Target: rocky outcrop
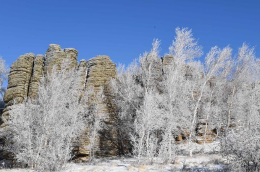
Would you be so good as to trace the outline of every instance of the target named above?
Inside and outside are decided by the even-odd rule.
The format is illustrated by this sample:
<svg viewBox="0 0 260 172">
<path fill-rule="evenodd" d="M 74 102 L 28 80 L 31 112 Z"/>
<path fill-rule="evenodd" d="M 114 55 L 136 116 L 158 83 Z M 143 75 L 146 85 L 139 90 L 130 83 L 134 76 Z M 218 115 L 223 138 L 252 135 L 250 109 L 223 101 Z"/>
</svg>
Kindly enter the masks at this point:
<svg viewBox="0 0 260 172">
<path fill-rule="evenodd" d="M 101 85 L 102 86 L 106 86 L 112 77 L 114 78 L 116 75 L 116 65 L 110 60 L 109 56 L 99 55 L 87 61 L 87 74 L 88 72 L 87 78 L 86 87 L 91 86 L 93 86 L 96 92 L 97 91 L 98 91 Z"/>
<path fill-rule="evenodd" d="M 78 68 L 78 87 L 79 91 L 83 94 L 85 89 L 86 82 L 87 72 L 87 61 L 83 59 L 84 60 L 81 60 L 79 65 Z"/>
<path fill-rule="evenodd" d="M 34 61 L 33 71 L 32 71 L 30 83 L 29 88 L 29 92 L 28 96 L 31 98 L 35 98 L 37 94 L 39 85 L 40 83 L 40 81 L 43 75 L 44 60 L 44 56 L 42 55 L 37 55 Z"/>
<path fill-rule="evenodd" d="M 11 104 L 12 106 L 14 102 L 19 103 L 23 102 L 27 97 L 28 95 L 28 90 L 30 83 L 35 56 L 33 53 L 29 53 L 23 55 L 18 58 L 16 62 L 15 61 L 11 67 L 9 75 L 8 84 L 7 90 L 4 96 L 4 100 L 6 108 L 4 109 L 0 122 L 1 128 L 5 127 L 5 125 L 4 121 L 9 119 L 8 118 L 9 116 L 8 109 L 9 111 Z M 3 159 L 12 159 L 12 155 L 5 151 L 0 150 L 0 160 Z M 5 144 L 4 138 L 0 138 L 0 146 Z"/>
<path fill-rule="evenodd" d="M 61 49 L 60 45 L 54 44 L 50 44 L 45 56 L 41 55 L 34 56 L 34 54 L 30 53 L 20 56 L 17 61 L 13 63 L 10 71 L 7 90 L 4 97 L 6 105 L 2 118 L 8 119 L 8 111 L 14 102 L 21 103 L 28 98 L 36 98 L 40 81 L 43 76 L 51 73 L 54 67 L 56 70 L 60 70 L 61 66 L 64 61 L 68 63 L 68 67 L 77 69 L 78 75 L 78 91 L 84 94 L 84 91 L 90 87 L 94 88 L 93 93 L 96 94 L 103 87 L 106 99 L 97 106 L 103 107 L 99 110 L 106 116 L 104 123 L 106 127 L 102 132 L 100 132 L 101 137 L 97 140 L 99 144 L 99 151 L 97 151 L 97 155 L 107 156 L 128 153 L 131 151 L 129 150 L 124 151 L 125 147 L 121 148 L 122 153 L 117 152 L 120 150 L 115 146 L 121 146 L 116 143 L 119 137 L 117 125 L 117 120 L 116 108 L 112 101 L 113 97 L 108 86 L 110 79 L 116 77 L 116 65 L 110 60 L 109 56 L 99 55 L 87 61 L 82 59 L 78 65 L 77 59 L 78 51 L 72 48 Z M 148 85 L 148 87 L 156 87 L 161 94 L 165 88 L 160 84 L 164 76 L 167 72 L 167 67 L 173 67 L 168 64 L 174 62 L 174 58 L 168 54 L 160 59 L 155 59 L 152 63 L 152 77 L 155 82 L 155 85 Z M 213 130 L 209 127 L 207 122 L 204 117 L 200 118 L 196 129 L 197 139 L 197 143 L 211 142 L 214 135 Z M 89 153 L 89 140 L 87 134 L 81 135 L 81 142 L 76 146 L 75 153 L 77 154 L 78 160 L 87 160 Z M 184 65 L 184 68 L 187 79 L 196 79 L 201 78 L 201 75 L 192 68 Z M 189 133 L 185 132 L 176 138 L 176 140 L 181 142 L 188 137 Z M 214 85 L 212 80 L 209 84 L 210 86 Z M 151 66 L 141 66 L 148 69 Z M 88 133 L 88 129 L 86 126 L 86 133 Z M 4 123 L 0 126 L 4 128 Z M 120 143 L 125 145 L 125 142 Z"/>
<path fill-rule="evenodd" d="M 97 106 L 99 106 L 100 115 L 101 114 L 105 115 L 104 117 L 106 125 L 109 129 L 104 131 L 100 133 L 102 135 L 97 140 L 98 146 L 99 144 L 99 150 L 95 153 L 102 156 L 109 155 L 116 155 L 115 148 L 112 144 L 110 140 L 115 139 L 116 135 L 113 131 L 113 127 L 110 126 L 109 123 L 112 122 L 110 116 L 109 112 L 110 112 L 112 107 L 107 105 L 109 105 L 111 95 L 108 86 L 109 83 L 111 78 L 115 78 L 116 74 L 116 65 L 110 60 L 109 56 L 101 55 L 99 55 L 87 61 L 87 74 L 86 78 L 85 89 L 89 88 L 90 87 L 94 88 L 94 95 L 93 99 L 96 99 L 95 95 L 97 94 L 99 90 L 103 87 L 104 94 L 106 95 L 106 100 Z M 83 137 L 78 150 L 77 149 L 77 154 L 81 156 L 76 160 L 81 161 L 85 161 L 88 159 L 87 157 L 89 153 L 87 146 L 89 143 L 89 139 L 87 138 L 87 134 L 85 134 Z M 113 138 L 110 138 L 106 137 L 107 135 L 111 136 L 112 134 Z M 85 64 L 85 62 L 82 62 L 82 68 Z M 88 133 L 88 129 L 86 129 L 86 133 L 87 133 Z M 102 106 L 105 104 L 107 106 Z"/>
<path fill-rule="evenodd" d="M 17 61 L 12 64 L 9 76 L 7 90 L 4 96 L 4 100 L 6 108 L 5 108 L 1 118 L 1 122 L 0 123 L 2 127 L 4 126 L 3 122 L 3 118 L 8 119 L 8 111 L 10 110 L 10 106 L 14 103 L 21 103 L 27 98 L 34 98 L 37 94 L 40 81 L 42 76 L 52 72 L 54 65 L 58 71 L 59 70 L 63 61 L 69 62 L 69 68 L 74 68 L 78 67 L 77 58 L 78 51 L 72 48 L 68 48 L 63 50 L 59 45 L 55 44 L 50 44 L 45 56 L 41 55 L 36 56 L 32 53 L 28 53 L 19 57 Z"/>
<path fill-rule="evenodd" d="M 54 44 L 50 44 L 45 56 L 41 55 L 34 56 L 36 55 L 29 53 L 21 56 L 12 64 L 9 76 L 8 85 L 4 98 L 6 104 L 4 112 L 2 118 L 8 119 L 8 112 L 13 104 L 14 102 L 21 103 L 28 98 L 36 98 L 40 81 L 43 76 L 51 73 L 53 69 L 60 70 L 61 66 L 64 61 L 69 63 L 69 68 L 73 68 L 77 69 L 78 77 L 78 89 L 83 95 L 85 90 L 89 87 L 93 87 L 96 94 L 99 91 L 101 87 L 103 87 L 106 95 L 110 96 L 107 86 L 111 78 L 114 78 L 116 75 L 116 65 L 110 60 L 109 56 L 98 56 L 91 59 L 89 61 L 81 60 L 78 66 L 77 57 L 78 51 L 72 48 L 61 49 L 60 45 Z M 82 141 L 77 153 L 83 156 L 87 157 L 90 151 L 86 148 L 89 142 L 87 136 L 82 136 Z M 109 113 L 109 107 L 106 106 L 106 102 L 103 102 L 103 107 L 102 111 Z M 98 139 L 104 142 L 107 142 L 103 139 Z M 3 121 L 1 127 L 5 126 Z"/>
<path fill-rule="evenodd" d="M 4 96 L 4 100 L 6 104 L 6 106 L 8 106 L 12 105 L 14 101 L 17 103 L 21 103 L 26 98 L 28 94 L 28 90 L 30 83 L 31 78 L 33 69 L 33 64 L 35 57 L 36 56 L 32 53 L 28 53 L 19 57 L 17 61 L 12 64 L 8 80 L 8 86 L 6 92 Z"/>
<path fill-rule="evenodd" d="M 16 62 L 15 61 L 11 67 L 9 76 L 8 81 L 8 86 L 4 96 L 4 100 L 6 108 L 5 108 L 1 117 L 1 127 L 5 126 L 3 122 L 5 120 L 3 119 L 8 119 L 8 111 L 10 107 L 14 102 L 19 103 L 23 102 L 27 97 L 28 95 L 30 82 L 33 69 L 33 65 L 35 57 L 36 56 L 32 53 L 28 53 L 19 57 Z"/>
<path fill-rule="evenodd" d="M 59 45 L 55 44 L 50 44 L 48 50 L 46 51 L 45 60 L 44 70 L 44 74 L 51 73 L 54 66 L 56 67 L 56 70 L 60 70 L 61 66 L 61 65 L 64 60 L 70 63 L 70 68 L 74 68 L 78 66 L 77 60 L 77 56 L 78 52 L 73 48 L 68 48 L 63 50 Z"/>
<path fill-rule="evenodd" d="M 72 48 L 66 48 L 65 50 L 64 48 L 65 55 L 66 53 L 66 58 L 70 64 L 70 68 L 74 68 L 78 67 L 77 57 L 78 53 L 78 51 L 76 49 Z"/>
</svg>

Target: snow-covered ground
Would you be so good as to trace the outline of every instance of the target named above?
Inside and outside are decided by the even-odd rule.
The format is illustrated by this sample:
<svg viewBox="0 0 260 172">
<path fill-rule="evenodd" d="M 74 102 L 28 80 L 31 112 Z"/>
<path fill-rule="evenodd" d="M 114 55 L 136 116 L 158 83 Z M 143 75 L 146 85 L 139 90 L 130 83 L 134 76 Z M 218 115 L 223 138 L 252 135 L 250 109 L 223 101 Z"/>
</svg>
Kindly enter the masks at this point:
<svg viewBox="0 0 260 172">
<path fill-rule="evenodd" d="M 65 169 L 59 172 L 169 172 L 182 171 L 203 172 L 228 171 L 226 166 L 225 161 L 219 153 L 219 142 L 215 142 L 204 145 L 200 145 L 193 143 L 194 155 L 192 158 L 187 155 L 189 153 L 189 149 L 187 148 L 187 144 L 181 144 L 177 147 L 180 153 L 181 151 L 183 156 L 177 156 L 174 163 L 170 164 L 159 163 L 148 163 L 140 162 L 138 163 L 137 159 L 133 158 L 122 158 L 114 157 L 108 158 L 96 159 L 95 162 L 89 163 L 68 163 Z M 0 169 L 0 172 L 33 172 L 33 170 L 25 169 Z M 195 153 L 200 152 L 199 155 Z M 204 154 L 201 153 L 204 152 Z"/>
<path fill-rule="evenodd" d="M 104 159 L 100 160 L 96 160 L 96 162 L 91 164 L 85 163 L 68 163 L 65 169 L 59 172 L 163 172 L 186 171 L 224 171 L 225 167 L 223 164 L 219 164 L 219 161 L 221 161 L 221 156 L 217 154 L 211 154 L 213 155 L 196 156 L 192 157 L 182 156 L 178 156 L 174 164 L 152 163 L 154 164 L 146 165 L 142 164 L 138 164 L 136 159 L 132 158 L 128 158 L 114 159 L 111 158 L 106 160 Z M 0 169 L 0 172 L 33 172 L 33 170 L 25 169 Z"/>
</svg>

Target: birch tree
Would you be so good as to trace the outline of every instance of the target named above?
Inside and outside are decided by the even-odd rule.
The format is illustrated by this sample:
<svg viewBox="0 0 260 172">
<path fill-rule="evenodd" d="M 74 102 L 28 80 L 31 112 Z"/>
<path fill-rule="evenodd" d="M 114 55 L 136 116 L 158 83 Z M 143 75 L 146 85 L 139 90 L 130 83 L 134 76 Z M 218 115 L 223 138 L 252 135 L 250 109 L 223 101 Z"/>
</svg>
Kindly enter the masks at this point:
<svg viewBox="0 0 260 172">
<path fill-rule="evenodd" d="M 105 119 L 106 119 L 107 113 L 105 110 L 104 99 L 105 99 L 103 91 L 103 90 L 102 86 L 99 91 L 95 93 L 94 88 L 90 87 L 85 90 L 85 92 L 83 98 L 82 97 L 81 102 L 83 102 L 87 104 L 83 104 L 85 110 L 84 115 L 84 119 L 86 123 L 86 133 L 85 137 L 89 140 L 89 144 L 88 145 L 84 145 L 85 149 L 89 150 L 89 161 L 93 161 L 95 159 L 95 155 L 98 150 L 99 152 L 99 144 L 100 132 L 103 128 L 103 124 Z"/>
<path fill-rule="evenodd" d="M 126 69 L 123 65 L 119 65 L 116 79 L 111 79 L 110 87 L 113 94 L 113 99 L 112 101 L 116 108 L 112 113 L 113 113 L 115 123 L 113 123 L 113 127 L 115 127 L 118 136 L 118 140 L 114 141 L 114 143 L 118 150 L 118 155 L 123 155 L 128 153 L 132 153 L 131 135 L 135 134 L 134 133 L 134 128 L 133 124 L 136 117 L 136 112 L 140 107 L 142 103 L 143 95 L 143 89 L 141 85 L 141 70 L 138 64 L 137 60 L 134 60 Z"/>
<path fill-rule="evenodd" d="M 7 68 L 5 64 L 5 60 L 0 56 L 0 84 L 1 88 L 0 89 L 1 101 L 3 101 L 3 97 L 5 90 L 5 88 L 3 88 L 3 83 L 6 78 L 6 76 L 8 72 Z"/>
<path fill-rule="evenodd" d="M 229 102 L 228 114 L 226 128 L 225 133 L 227 132 L 231 124 L 232 114 L 235 94 L 240 88 L 242 86 L 247 83 L 251 83 L 257 79 L 259 79 L 259 73 L 257 70 L 257 64 L 260 64 L 256 62 L 254 52 L 254 48 L 249 48 L 249 46 L 248 45 L 244 43 L 241 48 L 240 48 L 233 65 L 233 71 L 231 76 L 232 86 L 232 91 L 230 95 Z"/>
<path fill-rule="evenodd" d="M 227 120 L 227 127 L 224 140 L 225 141 L 224 146 L 225 155 L 229 156 L 230 164 L 231 168 L 235 170 L 244 171 L 260 171 L 260 166 L 259 162 L 260 160 L 260 137 L 259 133 L 260 129 L 260 117 L 259 113 L 260 109 L 259 99 L 260 95 L 260 85 L 259 81 L 260 71 L 260 67 L 259 59 L 256 58 L 254 52 L 254 48 L 249 48 L 249 45 L 243 44 L 239 51 L 237 61 L 235 64 L 235 69 L 233 74 L 232 83 L 232 91 L 230 95 L 230 99 L 228 115 Z M 231 123 L 231 119 L 233 119 L 233 125 L 234 126 L 230 127 Z"/>
<path fill-rule="evenodd" d="M 191 97 L 195 98 L 194 97 L 194 93 L 198 88 L 198 83 L 196 83 L 200 78 L 201 67 L 200 63 L 195 63 L 194 59 L 202 55 L 202 50 L 201 46 L 198 46 L 197 41 L 193 37 L 192 32 L 186 28 L 181 29 L 177 27 L 176 31 L 176 35 L 175 39 L 169 49 L 170 51 L 170 55 L 174 59 L 168 68 L 168 73 L 166 81 L 166 87 L 169 98 L 169 104 L 168 102 L 169 110 L 169 114 L 172 115 L 177 116 L 176 120 L 172 123 L 176 123 L 177 121 L 181 121 L 182 129 L 189 125 L 190 126 L 189 134 L 190 132 L 189 139 L 189 143 L 191 142 L 191 138 L 195 123 L 196 116 L 193 114 L 193 119 L 191 124 L 188 123 L 187 120 L 191 120 L 191 109 L 197 109 L 198 107 L 194 108 L 191 101 Z M 196 114 L 198 112 L 193 112 Z"/>
<path fill-rule="evenodd" d="M 73 148 L 72 144 L 75 140 L 82 132 L 85 126 L 85 123 L 83 117 L 84 109 L 78 100 L 80 95 L 77 89 L 77 74 L 75 70 L 69 70 L 65 63 L 60 71 L 53 70 L 53 72 L 42 78 L 38 91 L 38 94 L 36 98 L 31 100 L 29 99 L 21 104 L 15 104 L 11 107 L 10 114 L 10 120 L 6 121 L 8 127 L 5 127 L 7 143 L 11 143 L 7 146 L 7 150 L 13 153 L 16 161 L 33 169 L 40 170 L 46 170 L 51 171 L 60 170 L 72 156 L 71 152 Z"/>
</svg>

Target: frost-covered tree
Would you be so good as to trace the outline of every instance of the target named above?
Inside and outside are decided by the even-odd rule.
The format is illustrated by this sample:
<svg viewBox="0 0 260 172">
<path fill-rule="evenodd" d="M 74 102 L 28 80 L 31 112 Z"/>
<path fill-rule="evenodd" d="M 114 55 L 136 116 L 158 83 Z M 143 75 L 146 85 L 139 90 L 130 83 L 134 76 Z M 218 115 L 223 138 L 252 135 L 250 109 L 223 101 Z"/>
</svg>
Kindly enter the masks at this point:
<svg viewBox="0 0 260 172">
<path fill-rule="evenodd" d="M 102 88 L 97 92 L 95 92 L 93 88 L 92 89 L 91 87 L 86 90 L 85 91 L 83 98 L 82 97 L 81 102 L 85 102 L 87 104 L 83 104 L 85 109 L 84 116 L 86 124 L 86 126 L 85 137 L 89 140 L 89 144 L 88 145 L 84 145 L 85 149 L 89 150 L 89 161 L 90 161 L 94 160 L 96 152 L 99 151 L 99 144 L 100 132 L 103 128 L 102 124 L 103 124 L 107 116 L 107 112 L 105 112 L 105 107 L 104 102 L 105 96 L 104 98 L 103 88 Z"/>
<path fill-rule="evenodd" d="M 141 104 L 137 110 L 134 124 L 135 134 L 132 138 L 134 144 L 133 148 L 139 159 L 142 157 L 146 157 L 150 160 L 156 156 L 156 151 L 158 144 L 154 136 L 156 130 L 160 129 L 159 123 L 155 121 L 160 113 L 159 104 L 161 104 L 157 101 L 160 96 L 158 88 L 161 77 L 161 66 L 159 56 L 159 47 L 160 43 L 158 40 L 154 40 L 151 51 L 148 53 L 144 53 L 142 57 L 141 56 L 139 60 L 141 68 L 141 81 L 143 89 L 143 100 Z"/>
<path fill-rule="evenodd" d="M 256 60 L 253 51 L 245 44 L 240 48 L 237 56 L 232 57 L 232 49 L 228 46 L 222 49 L 215 46 L 207 53 L 204 62 L 195 60 L 202 55 L 202 50 L 193 37 L 191 30 L 177 28 L 175 39 L 169 49 L 169 54 L 165 55 L 162 62 L 159 58 L 159 47 L 160 43 L 157 39 L 153 43 L 153 47 L 149 53 L 144 53 L 139 60 L 139 64 L 136 62 L 126 69 L 121 67 L 118 73 L 116 80 L 113 80 L 111 86 L 115 96 L 113 100 L 117 108 L 118 117 L 123 125 L 118 125 L 118 128 L 122 130 L 127 139 L 131 138 L 133 150 L 133 154 L 141 160 L 147 160 L 152 161 L 158 158 L 168 162 L 173 161 L 176 153 L 176 145 L 175 138 L 182 133 L 186 133 L 188 138 L 190 155 L 192 156 L 193 152 L 192 142 L 198 141 L 198 136 L 202 139 L 205 147 L 208 134 L 217 139 L 221 139 L 227 154 L 234 154 L 238 148 L 230 148 L 233 143 L 239 141 L 234 145 L 240 145 L 241 147 L 239 138 L 248 131 L 253 137 L 258 138 L 257 134 L 259 131 L 256 121 L 250 120 L 257 118 L 257 112 L 258 100 L 256 95 L 253 96 L 257 91 L 256 81 L 259 80 L 259 60 Z M 197 128 L 199 123 L 203 123 L 204 129 Z M 248 130 L 238 130 L 239 126 L 244 126 Z M 249 92 L 243 90 L 247 90 L 254 85 L 254 89 Z M 203 135 L 198 135 L 198 130 L 202 130 Z M 242 125 L 237 121 L 243 121 Z M 214 129 L 214 135 L 212 129 Z"/>
<path fill-rule="evenodd" d="M 156 39 L 155 39 L 152 44 L 152 48 L 150 52 L 149 53 L 145 52 L 139 59 L 140 64 L 141 68 L 141 82 L 143 86 L 145 93 L 151 90 L 156 91 L 160 89 L 160 82 L 162 79 L 162 66 L 161 61 L 159 57 L 159 53 L 160 41 Z"/>
<path fill-rule="evenodd" d="M 216 127 L 217 123 L 216 119 L 217 120 L 221 114 L 220 109 L 216 106 L 219 106 L 216 101 L 213 100 L 216 91 L 219 91 L 216 86 L 221 86 L 222 82 L 226 83 L 227 78 L 230 73 L 232 69 L 231 64 L 232 62 L 231 57 L 232 53 L 232 49 L 228 47 L 221 49 L 217 47 L 213 47 L 207 55 L 205 59 L 205 62 L 203 76 L 200 80 L 201 82 L 199 90 L 200 94 L 199 94 L 193 114 L 195 118 L 196 113 L 200 113 L 202 117 L 202 115 L 204 115 L 206 120 L 206 124 L 204 134 L 204 146 L 205 144 L 206 137 L 208 126 L 209 124 Z M 218 93 L 223 95 L 223 93 L 226 90 L 221 90 L 223 91 Z M 201 103 L 202 109 L 199 110 L 198 108 Z"/>
<path fill-rule="evenodd" d="M 117 149 L 118 155 L 123 155 L 132 152 L 132 147 L 130 138 L 134 131 L 134 127 L 133 125 L 136 115 L 137 110 L 139 109 L 143 98 L 143 89 L 141 85 L 141 70 L 136 60 L 126 68 L 122 65 L 119 65 L 116 79 L 111 79 L 110 88 L 112 92 L 112 97 L 113 97 L 111 102 L 114 104 L 111 106 L 116 108 L 111 112 L 110 112 L 114 122 L 113 124 L 114 131 L 117 135 L 117 139 L 112 142 Z"/>
<path fill-rule="evenodd" d="M 121 138 L 123 142 L 128 145 L 126 142 L 131 143 L 130 151 L 139 157 L 148 157 L 153 158 L 155 155 L 159 144 L 156 142 L 154 142 L 156 137 L 152 136 L 155 134 L 156 123 L 155 120 L 159 117 L 158 113 L 154 110 L 159 110 L 157 103 L 154 103 L 154 98 L 158 100 L 160 89 L 160 83 L 162 79 L 161 75 L 162 71 L 161 66 L 161 62 L 159 58 L 158 50 L 160 41 L 154 40 L 152 49 L 149 53 L 145 53 L 140 57 L 139 62 L 136 60 L 125 69 L 124 66 L 119 66 L 117 78 L 111 81 L 111 87 L 114 94 L 114 98 L 113 101 L 117 108 L 116 111 L 118 124 L 116 124 L 120 132 L 118 132 L 121 141 Z M 157 118 L 154 118 L 154 115 L 158 115 Z M 138 130 L 141 128 L 143 130 Z M 152 110 L 155 112 L 154 114 Z"/>
<path fill-rule="evenodd" d="M 258 69 L 259 61 L 256 61 L 254 53 L 254 48 L 249 48 L 249 46 L 248 45 L 244 43 L 240 49 L 239 47 L 239 51 L 237 56 L 235 57 L 233 66 L 233 70 L 230 77 L 231 83 L 231 87 L 232 91 L 230 95 L 229 102 L 228 115 L 227 119 L 226 130 L 225 132 L 227 132 L 231 124 L 232 114 L 236 108 L 234 108 L 234 104 L 236 92 L 245 84 L 249 84 L 253 82 L 258 79 L 259 79 L 259 73 Z"/>
<path fill-rule="evenodd" d="M 4 91 L 5 93 L 5 88 L 3 88 L 3 85 L 2 87 L 4 81 L 6 78 L 7 72 L 8 74 L 7 68 L 5 64 L 5 60 L 0 56 L 0 84 L 1 88 L 0 89 L 0 93 L 1 101 L 3 101 L 2 98 L 3 100 Z"/>
<path fill-rule="evenodd" d="M 260 166 L 259 162 L 260 160 L 260 117 L 259 113 L 260 109 L 260 85 L 259 81 L 260 77 L 260 66 L 259 59 L 256 59 L 254 52 L 254 48 L 249 48 L 249 45 L 243 44 L 238 53 L 237 61 L 234 66 L 234 71 L 232 79 L 231 90 L 229 102 L 226 131 L 224 141 L 224 152 L 230 159 L 230 165 L 233 169 L 241 171 L 260 171 Z M 232 127 L 230 126 L 232 123 Z"/>
<path fill-rule="evenodd" d="M 11 107 L 9 120 L 5 121 L 7 125 L 4 129 L 6 133 L 6 143 L 9 143 L 7 149 L 9 151 L 13 153 L 16 162 L 26 165 L 32 169 L 43 170 L 48 170 L 52 171 L 61 169 L 72 156 L 72 144 L 75 140 L 82 132 L 85 127 L 84 117 L 83 119 L 84 110 L 83 106 L 79 102 L 79 97 L 81 93 L 78 91 L 77 76 L 77 71 L 73 69 L 71 70 L 68 69 L 67 63 L 64 63 L 61 70 L 57 71 L 53 68 L 53 72 L 42 78 L 39 86 L 37 98 L 28 100 L 21 104 L 15 104 Z"/>
<path fill-rule="evenodd" d="M 237 90 L 234 98 L 236 99 L 240 99 L 239 103 L 235 100 L 234 105 L 236 108 L 237 113 L 235 117 L 236 122 L 235 123 L 236 126 L 229 129 L 226 138 L 225 152 L 227 156 L 230 161 L 230 165 L 232 169 L 240 171 L 260 171 L 260 163 L 259 165 L 260 159 L 260 113 L 259 115 L 260 107 L 260 85 L 259 81 L 256 83 L 243 85 L 239 90 Z"/>
<path fill-rule="evenodd" d="M 194 105 L 192 105 L 196 102 L 195 98 L 194 93 L 199 91 L 199 87 L 201 76 L 201 64 L 193 60 L 202 55 L 202 50 L 193 37 L 192 32 L 186 28 L 182 29 L 178 28 L 176 30 L 176 35 L 175 39 L 169 49 L 170 51 L 169 55 L 174 58 L 171 62 L 167 67 L 165 83 L 168 97 L 167 107 L 169 116 L 173 116 L 169 119 L 175 119 L 169 123 L 171 128 L 176 130 L 177 128 L 181 128 L 186 130 L 190 133 L 189 140 L 191 140 L 191 136 L 194 129 L 195 121 L 195 115 L 191 124 L 188 122 L 192 120 L 191 111 L 195 111 Z"/>
</svg>

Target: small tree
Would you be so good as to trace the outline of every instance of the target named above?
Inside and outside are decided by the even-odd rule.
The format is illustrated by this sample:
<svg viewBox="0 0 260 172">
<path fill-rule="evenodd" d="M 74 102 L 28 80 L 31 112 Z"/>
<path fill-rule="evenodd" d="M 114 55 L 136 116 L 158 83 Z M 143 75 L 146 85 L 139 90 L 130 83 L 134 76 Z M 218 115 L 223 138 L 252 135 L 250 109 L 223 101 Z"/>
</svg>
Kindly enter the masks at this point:
<svg viewBox="0 0 260 172">
<path fill-rule="evenodd" d="M 3 83 L 6 78 L 6 77 L 8 73 L 8 72 L 7 68 L 5 64 L 5 60 L 0 56 L 0 100 L 2 104 L 3 102 L 3 100 L 4 94 L 6 90 L 3 86 Z M 1 124 L 1 118 L 0 120 L 0 126 Z"/>
<path fill-rule="evenodd" d="M 255 58 L 254 52 L 254 48 L 249 48 L 245 43 L 239 50 L 239 51 L 232 80 L 232 91 L 230 95 L 229 103 L 229 109 L 227 119 L 226 133 L 225 138 L 223 138 L 224 143 L 224 147 L 223 151 L 230 161 L 230 165 L 233 170 L 242 171 L 260 171 L 260 112 L 260 84 L 259 80 L 260 72 L 260 65 L 259 60 Z M 231 118 L 234 125 L 230 128 Z"/>
<path fill-rule="evenodd" d="M 8 145 L 7 150 L 13 153 L 16 161 L 33 169 L 42 170 L 47 170 L 52 171 L 61 169 L 71 157 L 72 145 L 73 141 L 81 134 L 85 126 L 83 116 L 84 110 L 83 106 L 79 103 L 79 97 L 81 93 L 77 89 L 78 84 L 77 81 L 77 74 L 76 70 L 69 70 L 67 64 L 63 63 L 62 68 L 59 72 L 53 69 L 51 74 L 47 74 L 41 81 L 39 88 L 37 97 L 32 100 L 29 99 L 21 104 L 15 104 L 11 107 L 10 114 L 10 120 L 6 121 L 7 125 L 5 129 L 6 133 L 6 138 Z"/>
<path fill-rule="evenodd" d="M 114 118 L 115 123 L 113 123 L 113 127 L 115 127 L 118 136 L 116 142 L 114 139 L 113 142 L 116 146 L 118 150 L 118 155 L 123 155 L 127 153 L 132 153 L 131 137 L 135 132 L 133 123 L 136 117 L 137 110 L 139 109 L 142 103 L 143 95 L 143 90 L 141 82 L 141 69 L 136 60 L 125 69 L 124 65 L 119 65 L 117 74 L 117 78 L 111 80 L 110 87 L 113 94 L 113 99 L 112 101 L 116 108 L 112 113 Z"/>
<path fill-rule="evenodd" d="M 105 96 L 104 98 L 103 88 L 101 87 L 99 91 L 95 94 L 94 88 L 90 87 L 85 92 L 84 99 L 81 99 L 81 101 L 86 103 L 85 106 L 85 112 L 84 116 L 86 120 L 87 131 L 86 132 L 86 136 L 89 141 L 89 144 L 84 146 L 88 151 L 89 149 L 89 161 L 90 161 L 94 160 L 96 151 L 99 151 L 99 144 L 100 132 L 103 128 L 102 124 L 103 124 L 107 116 L 107 112 L 105 112 L 105 107 L 104 102 Z"/>
</svg>

